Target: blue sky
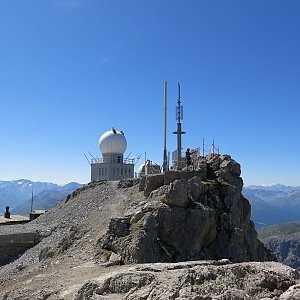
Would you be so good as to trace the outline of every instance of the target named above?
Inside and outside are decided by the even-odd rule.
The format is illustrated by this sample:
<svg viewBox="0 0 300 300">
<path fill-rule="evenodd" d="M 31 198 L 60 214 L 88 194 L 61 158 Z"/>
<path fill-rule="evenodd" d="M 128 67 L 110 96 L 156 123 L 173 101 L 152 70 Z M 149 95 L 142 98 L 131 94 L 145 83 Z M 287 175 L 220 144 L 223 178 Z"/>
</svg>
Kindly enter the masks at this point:
<svg viewBox="0 0 300 300">
<path fill-rule="evenodd" d="M 90 168 L 83 155 L 89 151 L 99 157 L 98 140 L 101 134 L 113 126 L 124 131 L 128 142 L 127 154 L 135 157 L 147 151 L 147 157 L 161 164 L 163 153 L 163 92 L 164 80 L 168 80 L 168 151 L 176 148 L 176 138 L 171 132 L 177 129 L 174 113 L 177 99 L 177 82 L 181 83 L 181 96 L 184 107 L 184 118 L 182 126 L 187 133 L 183 138 L 183 148 L 201 146 L 203 137 L 208 145 L 214 139 L 222 154 L 229 154 L 242 165 L 242 174 L 245 185 L 281 183 L 291 185 L 300 185 L 299 125 L 300 73 L 300 1 L 254 0 L 249 1 L 231 0 L 194 0 L 190 1 L 162 0 L 143 1 L 139 0 L 60 0 L 42 1 L 0 0 L 0 99 L 1 107 L 0 130 L 1 139 L 0 156 L 0 181 L 23 178 L 60 183 L 66 183 L 71 181 L 88 182 L 90 178 Z"/>
</svg>

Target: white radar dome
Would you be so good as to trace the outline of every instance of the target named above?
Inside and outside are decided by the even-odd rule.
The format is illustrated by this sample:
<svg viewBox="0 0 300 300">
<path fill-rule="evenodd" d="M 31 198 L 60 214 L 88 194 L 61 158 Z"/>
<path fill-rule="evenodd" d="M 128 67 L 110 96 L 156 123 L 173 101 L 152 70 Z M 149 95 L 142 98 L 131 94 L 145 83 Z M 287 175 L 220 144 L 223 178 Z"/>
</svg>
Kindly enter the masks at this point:
<svg viewBox="0 0 300 300">
<path fill-rule="evenodd" d="M 137 173 L 139 174 L 144 173 L 145 169 L 144 165 L 145 167 L 145 164 L 143 164 L 139 166 L 141 167 L 138 168 L 138 172 Z"/>
<path fill-rule="evenodd" d="M 99 147 L 101 152 L 104 153 L 110 153 L 123 154 L 126 150 L 127 146 L 127 142 L 123 132 L 122 131 L 118 131 L 113 128 L 103 134 L 102 134 L 99 140 Z"/>
</svg>

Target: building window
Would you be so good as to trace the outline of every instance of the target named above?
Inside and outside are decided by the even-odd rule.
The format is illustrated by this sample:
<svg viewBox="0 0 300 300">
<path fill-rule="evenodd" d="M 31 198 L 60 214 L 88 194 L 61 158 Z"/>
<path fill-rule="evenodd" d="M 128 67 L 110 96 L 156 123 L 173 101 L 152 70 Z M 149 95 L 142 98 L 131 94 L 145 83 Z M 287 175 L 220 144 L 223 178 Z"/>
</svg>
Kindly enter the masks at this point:
<svg viewBox="0 0 300 300">
<path fill-rule="evenodd" d="M 125 175 L 127 175 L 127 169 L 125 167 L 125 171 L 124 169 L 125 172 Z"/>
<path fill-rule="evenodd" d="M 113 176 L 115 176 L 115 168 L 113 168 Z"/>
<path fill-rule="evenodd" d="M 107 168 L 105 168 L 105 177 L 107 174 Z"/>
<path fill-rule="evenodd" d="M 128 171 L 129 175 L 131 172 L 131 170 L 129 168 Z"/>
<path fill-rule="evenodd" d="M 101 168 L 99 168 L 99 176 L 101 176 Z"/>
<path fill-rule="evenodd" d="M 121 164 L 121 156 L 118 156 L 117 160 L 119 164 L 120 162 Z"/>
</svg>

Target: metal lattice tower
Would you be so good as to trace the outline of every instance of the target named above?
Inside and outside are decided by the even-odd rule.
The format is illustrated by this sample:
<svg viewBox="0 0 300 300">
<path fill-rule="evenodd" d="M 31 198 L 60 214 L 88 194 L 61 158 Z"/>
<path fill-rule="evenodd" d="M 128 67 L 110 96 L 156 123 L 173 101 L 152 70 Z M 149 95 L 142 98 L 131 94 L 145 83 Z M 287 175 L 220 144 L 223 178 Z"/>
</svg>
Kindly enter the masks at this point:
<svg viewBox="0 0 300 300">
<path fill-rule="evenodd" d="M 177 135 L 177 167 L 176 165 L 177 170 L 180 170 L 182 167 L 182 157 L 181 152 L 182 148 L 181 143 L 181 135 L 186 133 L 187 132 L 183 132 L 181 128 L 181 122 L 183 119 L 183 106 L 181 105 L 180 92 L 180 85 L 178 82 L 178 99 L 176 109 L 177 130 L 178 131 L 172 133 Z"/>
</svg>

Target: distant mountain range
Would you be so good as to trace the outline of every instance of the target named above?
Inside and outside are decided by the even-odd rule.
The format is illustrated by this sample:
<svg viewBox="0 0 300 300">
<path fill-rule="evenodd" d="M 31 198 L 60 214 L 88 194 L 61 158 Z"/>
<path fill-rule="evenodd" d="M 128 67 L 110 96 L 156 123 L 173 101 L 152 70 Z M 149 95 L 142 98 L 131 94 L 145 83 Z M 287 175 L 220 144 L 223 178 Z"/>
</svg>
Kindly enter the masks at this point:
<svg viewBox="0 0 300 300">
<path fill-rule="evenodd" d="M 283 223 L 296 221 L 300 221 L 300 187 L 287 186 L 278 184 L 277 185 L 267 186 L 249 186 L 243 188 L 243 194 L 250 202 L 252 209 L 252 218 L 257 228 L 273 224 Z"/>
<path fill-rule="evenodd" d="M 279 224 L 268 226 L 258 230 L 258 235 L 261 240 L 268 246 L 277 257 L 279 261 L 299 270 L 300 270 L 300 221 L 298 222 L 292 222 L 283 224 Z"/>
<path fill-rule="evenodd" d="M 34 182 L 29 180 L 23 179 L 19 180 L 7 181 L 0 181 L 0 215 L 1 213 L 1 209 L 4 213 L 6 206 L 9 206 L 11 213 L 16 214 L 29 214 L 31 207 L 32 193 L 33 191 L 33 209 L 44 209 L 46 210 L 50 208 L 66 196 L 84 185 L 74 182 L 72 182 L 65 185 L 60 185 L 52 183 L 44 182 Z"/>
<path fill-rule="evenodd" d="M 261 228 L 268 225 L 291 222 L 296 221 L 300 221 L 300 187 L 287 186 L 278 184 L 270 186 L 248 186 L 243 188 L 243 194 L 250 202 L 252 209 L 252 218 L 257 229 Z M 83 186 L 82 184 L 72 182 L 65 185 L 60 185 L 47 182 L 35 182 L 24 179 L 9 181 L 0 181 L 0 213 L 5 211 L 6 206 L 10 207 L 11 213 L 18 214 L 28 214 L 30 211 L 32 190 L 34 195 L 34 202 L 33 209 L 49 209 L 62 199 L 75 190 Z"/>
</svg>

